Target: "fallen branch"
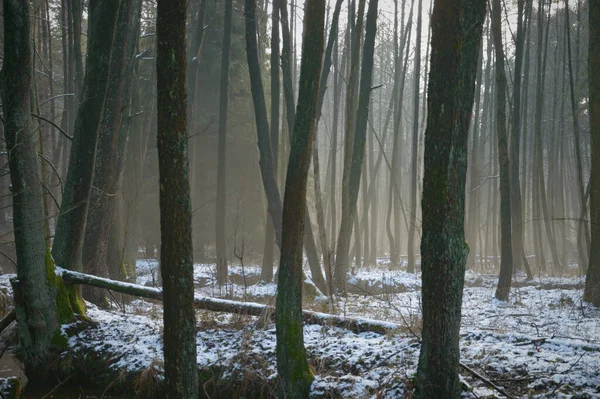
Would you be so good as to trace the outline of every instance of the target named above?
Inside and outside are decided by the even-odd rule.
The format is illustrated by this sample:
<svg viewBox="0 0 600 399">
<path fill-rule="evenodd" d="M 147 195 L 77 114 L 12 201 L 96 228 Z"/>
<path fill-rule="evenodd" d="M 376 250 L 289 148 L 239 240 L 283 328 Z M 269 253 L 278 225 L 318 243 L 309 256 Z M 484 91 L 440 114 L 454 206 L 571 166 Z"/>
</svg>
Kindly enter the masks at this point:
<svg viewBox="0 0 600 399">
<path fill-rule="evenodd" d="M 112 280 L 78 272 L 68 270 L 57 267 L 56 272 L 69 284 L 78 284 L 89 285 L 135 296 L 161 301 L 163 297 L 161 289 Z M 325 324 L 343 328 L 356 332 L 375 332 L 383 334 L 394 332 L 402 327 L 398 324 L 358 317 L 350 318 L 330 314 L 303 310 L 303 321 L 308 324 Z M 233 313 L 242 315 L 261 316 L 268 314 L 274 317 L 273 307 L 251 302 L 243 302 L 199 296 L 195 296 L 194 301 L 195 307 L 200 309 L 219 312 Z"/>
<path fill-rule="evenodd" d="M 15 309 L 12 309 L 11 311 L 0 320 L 0 333 L 2 333 L 12 322 L 16 320 L 16 313 Z"/>
<path fill-rule="evenodd" d="M 533 339 L 529 341 L 517 343 L 516 342 L 515 346 L 522 346 L 533 345 L 536 347 L 538 347 L 545 343 L 548 338 L 541 338 L 537 339 Z"/>
<path fill-rule="evenodd" d="M 480 374 L 463 363 L 461 361 L 460 365 L 463 369 L 471 374 L 476 378 L 483 382 L 497 391 L 506 397 L 510 399 L 514 398 L 504 390 L 504 389 L 485 377 Z"/>
</svg>

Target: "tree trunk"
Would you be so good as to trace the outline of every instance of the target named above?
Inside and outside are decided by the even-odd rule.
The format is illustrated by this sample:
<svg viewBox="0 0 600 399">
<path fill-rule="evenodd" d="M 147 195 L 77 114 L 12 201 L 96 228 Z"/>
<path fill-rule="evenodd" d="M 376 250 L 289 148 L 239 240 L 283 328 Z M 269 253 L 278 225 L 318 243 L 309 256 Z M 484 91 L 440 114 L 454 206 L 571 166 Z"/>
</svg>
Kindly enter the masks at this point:
<svg viewBox="0 0 600 399">
<path fill-rule="evenodd" d="M 360 87 L 358 95 L 358 109 L 356 113 L 356 126 L 351 126 L 346 129 L 346 134 L 354 136 L 351 140 L 352 145 L 351 149 L 346 151 L 345 157 L 351 156 L 350 160 L 346 161 L 348 169 L 345 173 L 347 189 L 346 194 L 346 210 L 342 209 L 342 219 L 336 252 L 336 261 L 334 275 L 337 290 L 345 290 L 345 281 L 350 261 L 348 257 L 351 227 L 355 217 L 362 167 L 364 158 L 366 139 L 366 131 L 368 122 L 372 77 L 378 0 L 370 0 L 367 15 L 360 81 Z M 364 12 L 364 5 L 362 1 L 359 5 L 356 33 L 356 51 L 360 46 L 360 37 L 362 33 L 362 16 Z M 349 99 L 350 103 L 354 104 L 354 95 L 350 95 Z M 347 121 L 351 121 L 352 116 L 347 116 Z M 356 237 L 361 233 L 357 230 Z"/>
<path fill-rule="evenodd" d="M 57 328 L 56 305 L 53 299 L 52 287 L 48 284 L 47 273 L 53 273 L 51 261 L 48 265 L 46 259 L 47 250 L 43 225 L 44 218 L 41 200 L 42 193 L 38 173 L 37 160 L 30 116 L 30 88 L 33 70 L 31 45 L 29 3 L 18 0 L 3 0 L 4 47 L 4 61 L 1 76 L 2 99 L 4 122 L 4 135 L 8 153 L 12 193 L 14 234 L 17 259 L 17 278 L 13 281 L 18 329 L 19 346 L 23 354 L 26 372 L 30 381 L 35 381 L 34 377 L 45 378 L 48 370 L 48 359 L 52 339 Z"/>
<path fill-rule="evenodd" d="M 522 205 L 519 163 L 520 155 L 521 116 L 520 112 L 521 108 L 521 88 L 523 55 L 525 32 L 523 21 L 523 16 L 524 0 L 518 0 L 518 13 L 515 63 L 513 91 L 513 120 L 510 141 L 510 154 L 509 161 L 511 190 L 510 191 L 511 202 L 510 206 L 511 210 L 511 224 L 514 268 L 520 271 L 522 258 L 521 254 L 524 252 L 523 245 L 523 238 Z"/>
<path fill-rule="evenodd" d="M 196 360 L 196 331 L 194 301 L 193 262 L 190 191 L 188 178 L 187 135 L 186 66 L 186 43 L 185 39 L 187 0 L 158 0 L 156 25 L 157 33 L 157 83 L 158 137 L 157 142 L 160 179 L 160 201 L 161 249 L 160 260 L 163 285 L 164 313 L 164 366 L 167 398 L 182 398 L 190 399 L 198 397 L 198 374 Z"/>
<path fill-rule="evenodd" d="M 115 222 L 114 213 L 119 190 L 119 180 L 121 172 L 123 150 L 126 140 L 126 129 L 122 129 L 122 125 L 127 122 L 135 53 L 139 28 L 141 0 L 123 0 L 120 9 L 111 58 L 108 85 L 103 113 L 99 131 L 93 184 L 86 226 L 83 254 L 83 265 L 86 272 L 104 277 L 109 277 L 109 267 L 108 258 L 108 244 L 112 236 L 112 228 Z M 88 287 L 82 290 L 86 299 L 100 306 L 107 305 L 105 293 L 103 291 Z"/>
<path fill-rule="evenodd" d="M 400 173 L 400 153 L 402 145 L 401 140 L 401 134 L 403 107 L 403 101 L 407 67 L 409 55 L 409 51 L 406 52 L 403 65 L 401 62 L 401 58 L 407 43 L 410 43 L 412 31 L 412 20 L 414 5 L 414 0 L 411 2 L 411 7 L 406 28 L 401 32 L 400 47 L 399 51 L 395 48 L 395 85 L 397 85 L 397 91 L 393 94 L 394 98 L 394 120 L 393 139 L 392 158 L 390 176 L 390 186 L 388 198 L 388 207 L 386 221 L 386 227 L 390 248 L 390 260 L 392 267 L 397 268 L 401 265 L 399 257 L 400 253 L 400 183 L 401 178 Z M 404 15 L 405 3 L 403 0 L 402 7 L 403 12 L 401 20 L 404 21 Z M 392 233 L 391 225 L 393 221 L 394 227 L 394 232 Z M 394 193 L 396 186 L 399 193 Z M 394 31 L 398 31 L 396 25 Z M 392 210 L 394 215 L 392 219 Z"/>
<path fill-rule="evenodd" d="M 589 64 L 588 64 L 590 103 L 590 131 L 592 158 L 590 193 L 591 237 L 590 253 L 584 295 L 584 301 L 589 302 L 600 308 L 600 49 L 597 45 L 600 41 L 600 0 L 589 0 Z"/>
<path fill-rule="evenodd" d="M 422 0 L 418 0 L 417 23 L 415 57 L 413 93 L 413 122 L 412 149 L 411 170 L 410 217 L 408 243 L 408 263 L 407 270 L 410 274 L 415 272 L 415 247 L 414 243 L 416 234 L 417 198 L 418 194 L 417 189 L 418 150 L 419 128 L 419 106 L 421 51 Z"/>
<path fill-rule="evenodd" d="M 475 102 L 474 119 L 472 126 L 472 137 L 469 155 L 469 174 L 468 178 L 469 184 L 468 200 L 466 213 L 467 217 L 466 240 L 470 248 L 469 257 L 467 261 L 467 268 L 471 268 L 476 264 L 477 240 L 477 236 L 480 231 L 479 224 L 481 208 L 479 202 L 479 159 L 480 143 L 479 139 L 480 133 L 480 109 L 483 108 L 484 116 L 488 100 L 487 93 L 481 105 L 481 84 L 483 76 L 483 52 L 481 48 L 478 60 L 478 67 L 476 80 L 474 104 Z M 488 47 L 487 61 L 485 69 L 485 82 L 484 87 L 487 92 L 489 82 L 489 77 L 491 57 L 491 46 Z M 479 248 L 480 254 L 482 248 Z"/>
<path fill-rule="evenodd" d="M 84 79 L 83 62 L 83 58 L 81 48 L 81 38 L 82 34 L 81 30 L 82 22 L 82 0 L 70 0 L 72 16 L 73 46 L 74 65 L 76 70 L 75 78 L 76 86 L 76 91 L 78 96 L 83 93 L 82 91 Z"/>
<path fill-rule="evenodd" d="M 215 227 L 216 232 L 217 272 L 217 284 L 222 285 L 226 283 L 228 276 L 227 254 L 225 230 L 226 188 L 226 150 L 228 99 L 230 48 L 231 44 L 232 16 L 233 4 L 231 0 L 225 0 L 225 18 L 222 51 L 221 74 L 219 117 L 218 154 L 217 179 L 216 214 Z"/>
<path fill-rule="evenodd" d="M 464 239 L 464 211 L 468 132 L 472 111 L 476 70 L 486 6 L 486 2 L 482 0 L 435 0 L 431 20 L 433 25 L 430 76 L 428 88 L 428 120 L 425 138 L 423 195 L 422 199 L 423 233 L 421 245 L 423 317 L 422 344 L 416 378 L 417 398 L 459 398 L 461 390 L 458 373 L 459 361 L 459 336 L 465 267 L 468 249 Z"/>
<path fill-rule="evenodd" d="M 585 256 L 590 247 L 589 227 L 586 221 L 584 220 L 587 213 L 587 203 L 585 195 L 585 191 L 583 173 L 583 163 L 581 151 L 581 146 L 579 120 L 579 111 L 576 98 L 574 76 L 572 61 L 570 33 L 571 27 L 569 21 L 569 5 L 568 0 L 565 0 L 565 25 L 567 45 L 567 59 L 569 74 L 570 96 L 573 124 L 575 156 L 578 190 L 580 205 L 580 214 L 578 232 L 578 245 L 583 245 L 584 241 L 586 245 L 580 252 L 584 255 L 580 259 L 580 263 L 584 264 L 579 266 L 583 270 L 587 264 L 588 260 Z M 585 235 L 582 241 L 581 235 Z"/>
<path fill-rule="evenodd" d="M 272 219 L 275 230 L 276 243 L 281 248 L 281 239 L 282 205 L 275 172 L 272 155 L 266 106 L 264 95 L 261 73 L 261 69 L 258 57 L 256 23 L 256 0 L 245 0 L 244 14 L 245 16 L 245 30 L 246 52 L 255 117 L 256 129 L 260 157 L 259 164 L 267 201 L 268 211 Z"/>
<path fill-rule="evenodd" d="M 309 367 L 303 340 L 302 315 L 302 261 L 306 200 L 307 177 L 311 156 L 311 149 L 316 129 L 315 125 L 324 39 L 325 0 L 307 0 L 305 7 L 305 28 L 303 45 L 297 114 L 295 120 L 286 181 L 284 200 L 280 268 L 278 274 L 278 291 L 276 301 L 277 368 L 279 376 L 279 397 L 291 399 L 308 397 L 311 384 L 314 378 Z"/>
<path fill-rule="evenodd" d="M 273 7 L 272 13 L 271 50 L 270 61 L 271 71 L 271 112 L 270 139 L 273 161 L 274 174 L 276 177 L 278 173 L 279 153 L 279 134 L 280 112 L 280 85 L 279 62 L 280 56 L 279 15 L 277 7 Z M 267 210 L 267 219 L 265 231 L 265 242 L 263 262 L 261 272 L 261 281 L 270 283 L 273 279 L 274 239 L 275 241 L 273 222 Z"/>
<path fill-rule="evenodd" d="M 103 112 L 109 76 L 110 58 L 120 1 L 108 2 L 92 0 L 89 9 L 89 35 L 85 77 L 77 111 L 68 172 L 64 188 L 60 214 L 58 218 L 52 255 L 57 264 L 67 269 L 80 271 L 82 267 L 82 255 L 87 218 L 95 164 L 96 149 Z"/>
<path fill-rule="evenodd" d="M 498 156 L 500 171 L 500 209 L 501 249 L 501 263 L 499 280 L 495 295 L 497 299 L 504 301 L 508 300 L 512 280 L 513 260 L 511 229 L 510 173 L 509 168 L 508 145 L 506 122 L 506 94 L 507 86 L 505 70 L 504 50 L 502 40 L 501 17 L 502 13 L 500 0 L 492 0 L 492 31 L 495 53 L 495 61 L 496 127 L 498 146 Z"/>
<path fill-rule="evenodd" d="M 292 67 L 292 41 L 289 31 L 289 24 L 287 12 L 287 5 L 285 0 L 276 0 L 281 17 L 282 35 L 282 64 L 284 95 L 286 107 L 286 116 L 290 141 L 291 144 L 295 118 L 294 81 Z M 305 230 L 304 245 L 313 280 L 316 286 L 323 292 L 327 291 L 326 284 L 321 269 L 320 262 L 315 242 L 310 215 L 308 208 L 305 212 Z"/>
</svg>

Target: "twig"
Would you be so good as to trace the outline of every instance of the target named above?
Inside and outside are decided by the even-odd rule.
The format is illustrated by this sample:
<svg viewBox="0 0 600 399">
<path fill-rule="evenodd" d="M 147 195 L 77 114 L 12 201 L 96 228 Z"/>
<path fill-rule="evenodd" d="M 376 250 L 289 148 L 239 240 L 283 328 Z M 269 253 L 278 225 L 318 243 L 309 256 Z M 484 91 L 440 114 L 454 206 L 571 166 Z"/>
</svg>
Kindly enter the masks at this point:
<svg viewBox="0 0 600 399">
<path fill-rule="evenodd" d="M 40 115 L 34 114 L 36 113 L 31 113 L 31 116 L 46 122 L 53 126 L 55 128 L 68 139 L 72 141 L 73 137 L 67 134 L 62 128 L 52 121 Z"/>
<path fill-rule="evenodd" d="M 577 365 L 584 355 L 585 354 L 581 354 L 580 356 L 568 369 L 561 373 L 558 373 L 558 375 L 563 375 L 567 374 Z M 555 392 L 561 387 L 565 384 L 562 383 L 559 383 L 554 389 L 549 396 L 550 397 L 554 396 Z"/>
<path fill-rule="evenodd" d="M 471 374 L 478 379 L 499 392 L 500 393 L 506 397 L 510 399 L 514 398 L 509 394 L 501 387 L 497 385 L 490 380 L 480 374 L 463 363 L 461 361 L 459 364 L 463 369 Z"/>
</svg>

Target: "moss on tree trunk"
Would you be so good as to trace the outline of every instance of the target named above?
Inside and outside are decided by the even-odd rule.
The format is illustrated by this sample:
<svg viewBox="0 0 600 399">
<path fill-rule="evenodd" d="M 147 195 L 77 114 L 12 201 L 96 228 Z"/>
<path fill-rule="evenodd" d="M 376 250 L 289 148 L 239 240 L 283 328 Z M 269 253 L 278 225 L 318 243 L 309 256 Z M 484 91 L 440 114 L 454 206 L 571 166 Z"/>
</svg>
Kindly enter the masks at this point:
<svg viewBox="0 0 600 399">
<path fill-rule="evenodd" d="M 295 120 L 284 197 L 280 268 L 278 274 L 278 289 L 276 305 L 277 366 L 280 380 L 279 389 L 279 398 L 308 398 L 311 384 L 314 378 L 309 367 L 303 338 L 302 315 L 302 253 L 305 225 L 307 179 L 311 158 L 312 145 L 316 129 L 315 123 L 319 83 L 323 51 L 324 37 L 325 0 L 307 0 L 305 7 L 305 37 L 303 42 L 298 104 Z"/>
</svg>

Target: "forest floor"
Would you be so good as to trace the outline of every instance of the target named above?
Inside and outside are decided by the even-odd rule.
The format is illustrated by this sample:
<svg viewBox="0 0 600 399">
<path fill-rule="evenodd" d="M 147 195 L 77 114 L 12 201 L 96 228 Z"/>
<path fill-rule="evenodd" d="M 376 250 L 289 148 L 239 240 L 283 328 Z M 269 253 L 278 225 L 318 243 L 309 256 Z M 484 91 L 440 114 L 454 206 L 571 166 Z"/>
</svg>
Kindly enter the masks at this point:
<svg viewBox="0 0 600 399">
<path fill-rule="evenodd" d="M 466 272 L 460 345 L 462 363 L 502 388 L 513 397 L 558 398 L 600 398 L 600 310 L 582 303 L 583 278 L 539 276 L 524 284 L 520 276 L 507 303 L 494 300 L 496 275 Z M 420 346 L 419 340 L 421 323 L 420 275 L 388 270 L 383 259 L 378 266 L 358 272 L 349 279 L 348 295 L 332 301 L 319 295 L 305 304 L 305 308 L 349 317 L 358 316 L 397 323 L 402 326 L 395 334 L 357 333 L 330 326 L 306 325 L 304 331 L 305 343 L 315 377 L 311 394 L 314 398 L 395 398 L 410 397 Z M 276 372 L 274 325 L 261 323 L 257 318 L 198 310 L 197 356 L 203 392 L 206 398 L 235 397 L 251 391 L 254 395 L 274 393 Z M 89 304 L 88 317 L 97 323 L 88 328 L 62 327 L 71 337 L 64 358 L 103 359 L 103 363 L 115 376 L 136 375 L 138 391 L 153 381 L 160 382 L 162 371 L 162 308 L 160 304 L 137 299 L 126 304 L 115 299 L 113 309 L 106 311 Z M 230 268 L 232 284 L 220 289 L 214 283 L 214 265 L 195 265 L 196 295 L 272 303 L 276 288 L 275 284 L 255 284 L 261 269 L 256 266 Z M 463 396 L 469 398 L 500 398 L 505 396 L 462 369 Z M 138 261 L 138 283 L 149 285 L 156 281 L 157 261 Z M 0 287 L 6 286 L 7 278 L 0 276 Z"/>
</svg>

